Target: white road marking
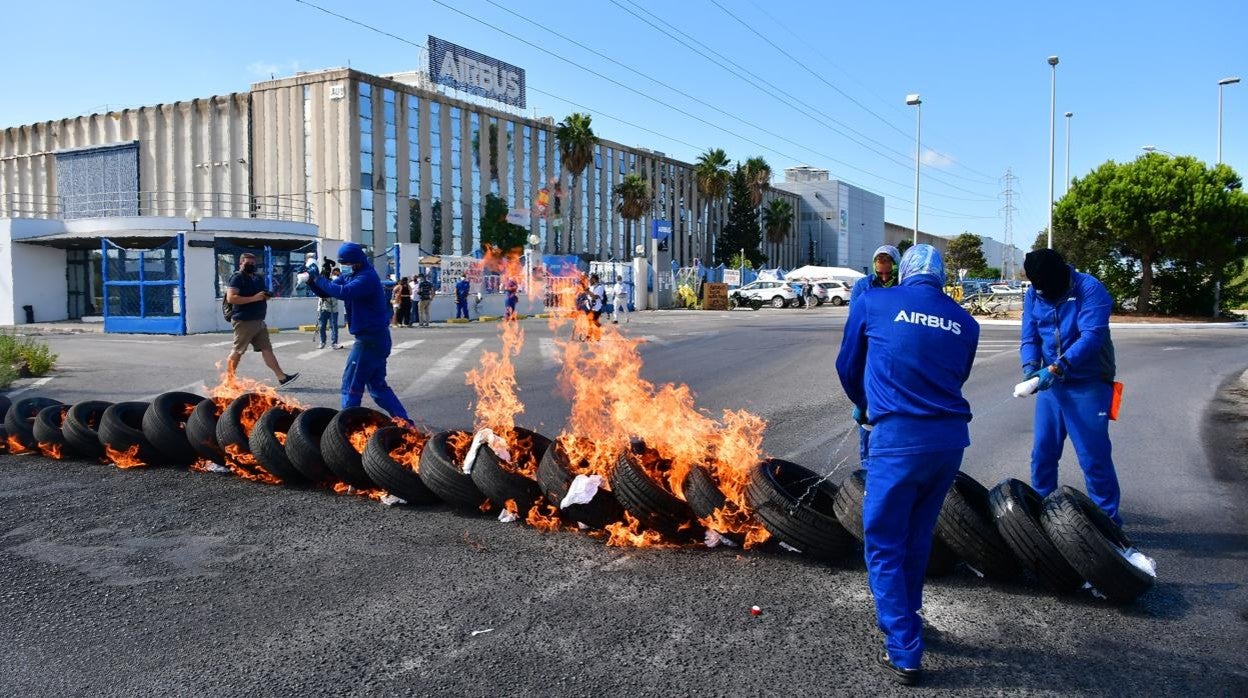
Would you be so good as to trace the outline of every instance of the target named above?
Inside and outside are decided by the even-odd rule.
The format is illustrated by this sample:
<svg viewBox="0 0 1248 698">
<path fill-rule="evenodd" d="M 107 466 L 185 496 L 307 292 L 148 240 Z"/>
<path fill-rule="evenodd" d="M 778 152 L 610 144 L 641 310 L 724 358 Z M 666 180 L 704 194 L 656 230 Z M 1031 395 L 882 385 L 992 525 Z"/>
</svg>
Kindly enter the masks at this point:
<svg viewBox="0 0 1248 698">
<path fill-rule="evenodd" d="M 553 338 L 544 337 L 539 339 L 539 347 L 544 363 L 553 366 L 557 366 L 563 364 L 562 357 L 558 350 L 558 346 Z"/>
<path fill-rule="evenodd" d="M 479 338 L 466 340 L 437 361 L 427 370 L 409 385 L 402 395 L 409 396 L 422 393 L 441 382 L 467 358 L 471 351 L 484 341 Z"/>
<path fill-rule="evenodd" d="M 6 397 L 12 397 L 46 384 L 53 379 L 51 376 L 45 376 L 34 381 L 30 384 L 21 388 L 11 391 L 6 394 Z"/>
<path fill-rule="evenodd" d="M 101 340 L 100 341 L 107 343 L 138 344 L 161 344 L 172 343 L 171 340 L 161 339 L 116 339 L 110 338 Z"/>
<path fill-rule="evenodd" d="M 149 402 L 159 395 L 168 392 L 188 392 L 207 397 L 209 391 L 205 382 L 201 380 L 187 385 L 167 390 L 163 390 L 159 393 L 154 394 L 141 397 L 139 401 Z"/>
<path fill-rule="evenodd" d="M 213 347 L 228 346 L 233 344 L 233 339 L 229 340 L 210 343 L 203 345 L 205 347 Z"/>
<path fill-rule="evenodd" d="M 314 350 L 297 355 L 295 359 L 302 360 L 309 360 L 334 351 L 336 351 L 330 346 L 325 347 L 327 348 Z M 345 349 L 354 344 L 354 340 L 348 340 L 340 345 Z"/>
<path fill-rule="evenodd" d="M 393 346 L 390 356 L 392 357 L 406 350 L 414 347 L 420 344 L 425 340 L 421 339 L 418 339 L 416 340 L 411 340 L 403 342 Z"/>
<path fill-rule="evenodd" d="M 305 340 L 291 340 L 287 341 L 272 343 L 272 346 L 274 349 L 295 344 Z"/>
</svg>

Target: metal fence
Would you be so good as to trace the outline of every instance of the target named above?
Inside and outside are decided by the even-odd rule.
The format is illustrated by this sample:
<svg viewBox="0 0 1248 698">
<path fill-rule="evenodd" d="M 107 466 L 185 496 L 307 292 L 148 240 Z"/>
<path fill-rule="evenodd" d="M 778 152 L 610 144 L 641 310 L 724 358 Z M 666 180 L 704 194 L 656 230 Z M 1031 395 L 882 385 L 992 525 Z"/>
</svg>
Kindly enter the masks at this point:
<svg viewBox="0 0 1248 698">
<path fill-rule="evenodd" d="M 185 296 L 183 236 L 179 235 L 152 249 L 125 249 L 104 238 L 101 245 L 103 263 L 102 278 L 104 293 L 104 320 L 106 332 L 125 332 L 185 334 Z"/>
<path fill-rule="evenodd" d="M 193 206 L 203 217 L 248 218 L 301 222 L 311 222 L 311 207 L 303 195 L 255 195 L 213 192 L 126 191 L 122 192 L 99 192 L 67 196 L 50 196 L 9 193 L 0 194 L 0 218 L 24 218 L 69 219 L 95 217 L 150 216 L 184 217 Z"/>
</svg>

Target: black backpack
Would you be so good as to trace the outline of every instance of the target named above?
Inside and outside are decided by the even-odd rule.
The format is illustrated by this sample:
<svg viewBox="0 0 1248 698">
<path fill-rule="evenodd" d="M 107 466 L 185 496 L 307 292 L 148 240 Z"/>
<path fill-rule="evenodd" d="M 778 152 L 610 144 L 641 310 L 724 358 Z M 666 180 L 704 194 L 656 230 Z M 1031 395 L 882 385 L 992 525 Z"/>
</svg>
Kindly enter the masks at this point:
<svg viewBox="0 0 1248 698">
<path fill-rule="evenodd" d="M 222 312 L 224 319 L 228 322 L 232 322 L 235 311 L 235 307 L 224 298 L 222 299 Z"/>
</svg>

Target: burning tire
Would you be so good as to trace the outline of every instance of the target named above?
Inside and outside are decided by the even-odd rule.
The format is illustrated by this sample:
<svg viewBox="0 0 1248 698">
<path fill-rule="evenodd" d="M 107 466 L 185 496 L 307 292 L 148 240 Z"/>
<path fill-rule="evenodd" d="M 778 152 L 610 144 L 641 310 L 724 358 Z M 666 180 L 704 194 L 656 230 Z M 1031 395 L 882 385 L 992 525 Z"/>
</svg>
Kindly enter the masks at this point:
<svg viewBox="0 0 1248 698">
<path fill-rule="evenodd" d="M 320 440 L 326 428 L 338 412 L 335 408 L 315 407 L 303 411 L 294 420 L 288 432 L 285 450 L 287 456 L 291 463 L 307 481 L 318 483 L 331 479 L 332 475 L 325 463 L 320 447 Z"/>
<path fill-rule="evenodd" d="M 178 465 L 188 465 L 196 460 L 197 456 L 196 452 L 191 446 L 186 433 L 186 424 L 197 405 L 206 399 L 202 396 L 185 392 L 168 392 L 157 396 L 152 402 L 143 418 L 142 426 L 145 437 L 162 455 L 167 462 Z"/>
<path fill-rule="evenodd" d="M 758 519 L 777 539 L 811 557 L 826 561 L 837 561 L 853 553 L 857 542 L 839 522 L 834 513 L 833 504 L 838 488 L 821 476 L 797 464 L 777 459 L 769 459 L 759 464 L 752 473 L 747 490 L 747 497 Z"/>
<path fill-rule="evenodd" d="M 105 447 L 106 457 L 118 467 L 125 468 L 157 464 L 161 462 L 160 455 L 152 444 L 145 437 L 142 430 L 142 419 L 150 404 L 145 402 L 121 402 L 108 407 L 102 415 L 98 432 L 100 441 Z"/>
<path fill-rule="evenodd" d="M 989 577 L 1006 580 L 1016 577 L 1021 571 L 1021 566 L 1010 547 L 997 529 L 990 504 L 988 490 L 976 480 L 962 472 L 958 472 L 941 508 L 936 527 L 937 534 L 959 557 L 976 570 Z"/>
<path fill-rule="evenodd" d="M 1081 492 L 1068 486 L 1064 486 L 1045 498 L 1042 519 L 1044 530 L 1065 559 L 1088 582 L 1111 601 L 1117 603 L 1128 603 L 1153 586 L 1154 577 L 1131 563 L 1123 553 L 1133 547 L 1132 542 L 1097 505 Z"/>
<path fill-rule="evenodd" d="M 104 412 L 114 403 L 92 400 L 77 403 L 71 406 L 66 415 L 61 429 L 64 439 L 75 452 L 88 459 L 101 459 L 106 455 L 99 437 L 98 431 Z"/>
<path fill-rule="evenodd" d="M 249 448 L 259 465 L 267 472 L 278 478 L 286 485 L 300 484 L 306 481 L 300 471 L 291 462 L 287 455 L 285 443 L 289 440 L 289 429 L 302 410 L 286 405 L 277 405 L 265 411 L 254 426 L 249 436 Z"/>
<path fill-rule="evenodd" d="M 833 504 L 833 508 L 838 520 L 847 531 L 862 544 L 865 538 L 863 516 L 863 506 L 866 490 L 866 470 L 860 469 L 850 474 L 839 486 Z M 939 537 L 934 535 L 925 572 L 927 577 L 941 577 L 952 573 L 956 567 L 958 560 L 956 555 Z"/>
<path fill-rule="evenodd" d="M 186 431 L 188 442 L 199 457 L 220 465 L 225 464 L 225 453 L 217 442 L 216 429 L 220 417 L 229 402 L 226 398 L 209 398 L 196 406 L 187 422 Z"/>
<path fill-rule="evenodd" d="M 492 449 L 485 447 L 479 448 L 471 473 L 472 482 L 495 506 L 502 508 L 508 500 L 513 501 L 522 514 L 535 503 L 543 499 L 542 489 L 534 478 L 524 473 L 536 473 L 537 466 L 551 444 L 550 439 L 530 430 L 516 427 L 514 443 L 507 444 L 513 453 L 514 464 L 505 464 Z"/>
<path fill-rule="evenodd" d="M 1023 564 L 1043 585 L 1058 593 L 1073 592 L 1082 586 L 1083 578 L 1066 560 L 1045 532 L 1041 519 L 1044 508 L 1044 500 L 1027 484 L 1015 479 L 1006 479 L 989 492 L 989 502 L 997 528 L 1009 546 Z"/>
<path fill-rule="evenodd" d="M 576 475 L 561 442 L 556 439 L 547 450 L 539 464 L 537 472 L 537 480 L 550 504 L 559 509 Z M 623 521 L 624 509 L 612 491 L 605 486 L 599 488 L 592 499 L 586 504 L 573 504 L 559 510 L 566 516 L 587 526 L 602 529 L 611 524 Z M 578 470 L 582 469 L 583 464 L 578 464 Z"/>
<path fill-rule="evenodd" d="M 62 428 L 69 405 L 51 405 L 39 411 L 32 425 L 32 433 L 39 449 L 45 456 L 59 460 L 76 456 L 66 442 L 62 432 Z"/>
<path fill-rule="evenodd" d="M 7 439 L 10 453 L 21 453 L 37 450 L 38 445 L 33 432 L 34 423 L 39 412 L 48 407 L 63 404 L 56 400 L 44 397 L 31 397 L 19 400 L 10 407 L 5 416 L 4 424 L 7 432 Z"/>
<path fill-rule="evenodd" d="M 689 541 L 701 539 L 705 533 L 688 503 L 678 498 L 653 480 L 643 468 L 642 462 L 653 459 L 662 464 L 663 459 L 655 452 L 639 442 L 634 441 L 632 447 L 621 455 L 610 477 L 611 486 L 623 507 L 636 518 L 644 527 L 652 529 L 671 539 Z"/>
<path fill-rule="evenodd" d="M 11 400 L 6 396 L 0 394 L 0 425 L 2 425 L 3 421 L 7 415 L 8 410 L 11 406 Z"/>
<path fill-rule="evenodd" d="M 388 492 L 414 505 L 428 505 L 440 502 L 439 498 L 424 482 L 419 473 L 421 455 L 430 438 L 429 434 L 413 429 L 407 429 L 397 426 L 387 426 L 377 430 L 368 440 L 362 459 L 363 468 L 370 478 Z M 395 460 L 396 450 L 402 460 Z"/>
<path fill-rule="evenodd" d="M 258 410 L 265 410 L 272 402 L 272 398 L 255 392 L 241 394 L 229 403 L 217 420 L 215 429 L 217 445 L 225 452 L 227 458 L 232 458 L 244 454 L 251 454 L 249 439 L 251 429 L 243 423 L 244 412 L 250 409 L 253 413 Z"/>
<path fill-rule="evenodd" d="M 365 407 L 350 407 L 338 412 L 329 423 L 321 437 L 320 445 L 326 465 L 336 478 L 346 484 L 359 488 L 371 489 L 377 487 L 364 469 L 361 456 L 369 436 L 377 430 L 392 423 L 389 417 L 379 411 Z M 351 436 L 362 433 L 367 435 L 357 448 L 352 444 Z"/>
<path fill-rule="evenodd" d="M 477 487 L 470 476 L 464 473 L 458 463 L 466 452 L 472 435 L 462 431 L 446 431 L 435 434 L 424 447 L 421 454 L 419 465 L 421 479 L 437 496 L 450 505 L 463 509 L 479 509 L 487 500 L 485 496 Z M 461 448 L 452 448 L 452 438 Z"/>
</svg>

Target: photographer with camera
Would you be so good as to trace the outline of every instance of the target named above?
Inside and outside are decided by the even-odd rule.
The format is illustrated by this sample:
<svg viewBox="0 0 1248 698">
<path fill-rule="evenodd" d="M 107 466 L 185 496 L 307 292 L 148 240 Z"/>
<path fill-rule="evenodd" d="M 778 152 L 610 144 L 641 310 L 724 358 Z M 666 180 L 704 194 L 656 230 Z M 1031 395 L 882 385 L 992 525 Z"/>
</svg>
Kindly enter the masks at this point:
<svg viewBox="0 0 1248 698">
<path fill-rule="evenodd" d="M 272 295 L 267 289 L 263 277 L 256 273 L 256 256 L 250 252 L 240 255 L 238 272 L 231 277 L 227 285 L 225 301 L 233 307 L 230 316 L 233 332 L 233 343 L 231 352 L 227 360 L 227 379 L 233 381 L 239 361 L 249 346 L 261 354 L 265 364 L 273 372 L 281 387 L 287 386 L 298 378 L 299 374 L 286 374 L 280 366 L 274 353 L 265 321 L 267 310 L 267 301 Z"/>
</svg>

